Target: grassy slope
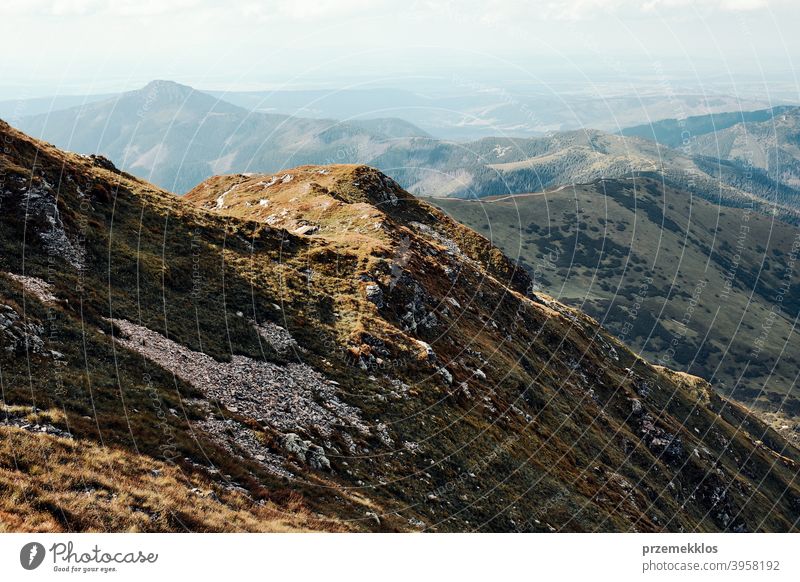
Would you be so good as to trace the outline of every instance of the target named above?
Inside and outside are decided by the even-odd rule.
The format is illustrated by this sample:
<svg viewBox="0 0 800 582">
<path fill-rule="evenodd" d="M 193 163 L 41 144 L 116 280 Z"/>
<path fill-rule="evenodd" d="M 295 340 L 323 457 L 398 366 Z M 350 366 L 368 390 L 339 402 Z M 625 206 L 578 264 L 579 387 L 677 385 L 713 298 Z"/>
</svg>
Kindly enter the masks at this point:
<svg viewBox="0 0 800 582">
<path fill-rule="evenodd" d="M 393 188 L 366 168 L 341 166 L 334 168 L 307 167 L 288 172 L 292 179 L 275 181 L 269 176 L 232 176 L 216 178 L 190 192 L 187 200 L 220 215 L 245 217 L 293 230 L 303 225 L 316 228 L 309 237 L 314 243 L 337 247 L 337 257 L 346 248 L 365 248 L 363 237 L 375 241 L 372 258 L 362 257 L 366 272 L 385 289 L 392 287 L 391 265 L 398 262 L 397 250 L 387 254 L 386 247 L 403 248 L 403 241 L 424 245 L 414 222 L 423 223 L 453 238 L 495 276 L 472 271 L 463 257 L 459 259 L 463 267 L 454 280 L 438 275 L 455 262 L 441 247 L 417 253 L 402 268 L 432 295 L 442 325 L 433 334 L 420 329 L 415 335 L 431 343 L 439 358 L 454 376 L 454 385 L 464 380 L 469 390 L 447 391 L 457 407 L 445 401 L 439 385 L 415 382 L 415 398 L 436 406 L 436 414 L 425 423 L 435 422 L 435 429 L 405 422 L 394 427 L 407 439 L 426 444 L 430 459 L 445 458 L 447 462 L 432 464 L 423 475 L 451 487 L 468 504 L 456 513 L 474 522 L 484 511 L 508 505 L 492 522 L 493 527 L 545 527 L 525 516 L 529 501 L 548 499 L 559 508 L 549 517 L 566 529 L 619 528 L 617 520 L 630 519 L 632 498 L 613 490 L 625 479 L 632 478 L 647 490 L 654 475 L 637 453 L 628 456 L 608 439 L 608 430 L 626 434 L 639 422 L 628 412 L 631 382 L 623 368 L 630 365 L 659 384 L 671 386 L 652 397 L 675 429 L 682 425 L 689 435 L 715 432 L 722 417 L 738 424 L 744 411 L 702 391 L 685 395 L 674 384 L 684 381 L 636 362 L 620 345 L 620 361 L 609 362 L 611 343 L 597 335 L 597 324 L 554 304 L 556 312 L 540 303 L 520 305 L 520 297 L 498 286 L 496 281 L 510 281 L 512 271 L 504 260 L 494 267 L 486 240 L 446 218 L 430 206 L 405 195 L 394 206 L 384 194 Z M 341 337 L 351 337 L 346 329 L 362 329 L 386 340 L 385 345 L 399 348 L 410 339 L 400 324 L 407 299 L 402 283 L 390 291 L 388 305 L 380 309 L 360 305 L 358 323 L 339 320 Z M 458 474 L 458 467 L 472 467 L 491 494 L 476 494 Z M 420 414 L 414 403 L 401 401 L 379 412 L 392 418 L 407 418 Z M 612 515 L 598 516 L 594 503 L 608 501 L 604 493 L 620 500 Z M 587 474 L 594 461 L 616 469 L 597 480 Z M 424 492 L 407 482 L 393 494 L 411 499 Z M 305 294 L 326 290 L 328 283 L 319 281 L 313 268 L 314 275 Z M 513 275 L 513 287 L 522 292 L 531 284 L 520 274 Z M 639 519 L 635 527 L 659 529 L 659 516 L 653 521 Z M 664 511 L 669 504 L 653 488 L 654 506 Z M 488 383 L 477 381 L 473 371 L 479 367 L 488 376 Z M 708 400 L 712 417 L 694 402 Z M 401 370 L 406 378 L 414 378 L 414 365 Z M 435 515 L 441 512 L 439 499 L 428 511 Z M 474 400 L 476 393 L 485 395 L 483 404 Z M 558 484 L 573 482 L 568 493 Z M 478 460 L 487 457 L 491 472 Z M 745 435 L 742 425 L 735 440 Z M 357 349 L 369 355 L 368 345 Z"/>
<path fill-rule="evenodd" d="M 277 314 L 271 303 L 280 299 L 266 292 L 255 302 L 248 283 L 225 266 L 224 250 L 251 248 L 240 236 L 248 227 L 228 228 L 219 219 L 199 216 L 173 196 L 129 176 L 104 168 L 105 162 L 65 154 L 4 127 L 8 150 L 2 160 L 3 203 L 0 271 L 33 275 L 53 284 L 60 301 L 54 305 L 44 305 L 12 279 L 0 274 L 0 298 L 28 320 L 44 325 L 48 348 L 62 353 L 68 366 L 34 353 L 2 354 L 3 401 L 13 405 L 63 410 L 63 420 L 56 425 L 76 436 L 164 461 L 175 456 L 179 469 L 209 480 L 206 467 L 217 471 L 224 486 L 245 488 L 254 501 L 300 506 L 329 503 L 329 489 L 297 483 L 290 485 L 266 472 L 253 461 L 235 458 L 189 424 L 206 415 L 195 402 L 201 395 L 192 387 L 111 341 L 113 331 L 104 318 L 113 317 L 139 322 L 190 347 L 202 350 L 224 361 L 234 353 L 281 360 L 227 304 L 233 300 L 241 309 L 260 308 L 260 321 Z M 37 233 L 43 227 L 34 215 L 23 219 L 25 204 L 19 191 L 45 182 L 56 186 L 61 217 L 77 239 L 83 236 L 87 262 L 80 272 L 44 247 Z M 273 249 L 281 248 L 282 235 L 262 237 L 250 231 L 254 244 Z M 335 502 L 338 517 L 348 514 L 352 501 L 347 494 Z M 214 416 L 226 416 L 222 410 L 212 406 Z M 363 519 L 363 508 L 349 517 Z M 311 500 L 304 496 L 315 490 Z"/>
<path fill-rule="evenodd" d="M 66 154 L 2 127 L 8 148 L 2 158 L 2 272 L 33 274 L 52 283 L 59 302 L 49 306 L 26 294 L 12 278 L 0 276 L 0 296 L 30 320 L 47 323 L 47 347 L 63 353 L 66 366 L 40 354 L 0 355 L 4 400 L 10 406 L 62 411 L 51 422 L 60 429 L 70 429 L 88 462 L 77 463 L 79 483 L 99 480 L 105 448 L 112 447 L 132 476 L 162 461 L 165 434 L 159 413 L 167 416 L 184 483 L 200 480 L 203 490 L 228 486 L 271 509 L 291 512 L 297 528 L 547 531 L 550 530 L 786 530 L 796 527 L 800 495 L 793 481 L 800 455 L 779 436 L 735 405 L 710 394 L 702 383 L 688 381 L 640 361 L 596 326 L 596 322 L 547 298 L 525 297 L 529 280 L 482 237 L 405 193 L 376 171 L 357 166 L 291 171 L 294 179 L 268 193 L 277 224 L 252 205 L 271 176 L 226 176 L 211 181 L 185 202 L 107 167 L 104 162 Z M 338 382 L 340 397 L 357 408 L 372 427 L 384 426 L 391 442 L 376 436 L 359 438 L 353 454 L 335 439 L 325 446 L 331 456 L 332 472 L 300 470 L 301 479 L 288 482 L 265 472 L 245 451 L 232 456 L 187 421 L 204 418 L 197 390 L 111 341 L 106 316 L 139 323 L 223 361 L 236 354 L 278 362 L 298 357 Z M 70 233 L 85 237 L 86 267 L 82 273 L 49 254 L 37 234 L 48 225 L 24 218 L 24 192 L 46 180 L 58 190 L 60 213 Z M 11 529 L 38 522 L 43 530 L 77 502 L 50 476 L 43 503 L 22 505 L 4 519 Z M 276 321 L 284 325 L 307 351 L 283 356 L 265 347 L 246 319 Z M 113 521 L 80 523 L 79 528 L 139 528 L 138 501 L 120 501 Z M 30 467 L 46 466 L 35 453 L 73 459 L 52 436 L 14 447 L 29 452 Z M 254 419 L 212 405 L 212 416 L 247 424 L 268 443 L 277 435 Z M 261 507 L 224 503 L 231 511 L 248 511 L 239 528 L 271 528 Z M 165 485 L 163 500 L 184 522 L 181 486 Z M 386 300 L 381 308 L 366 299 L 367 284 L 379 285 Z M 227 514 L 203 522 L 196 511 L 189 529 L 214 529 Z M 320 229 L 312 235 L 292 235 L 300 221 Z M 13 471 L 13 453 L 5 454 L 4 471 Z M 89 491 L 94 503 L 102 504 L 103 490 Z M 428 342 L 437 357 L 426 356 L 420 341 Z M 304 437 L 318 438 L 311 427 L 300 427 Z M 215 200 L 228 191 L 219 211 Z"/>
<path fill-rule="evenodd" d="M 649 179 L 639 179 L 634 190 L 634 181 L 610 181 L 538 194 L 478 202 L 436 201 L 448 214 L 485 233 L 511 257 L 518 257 L 536 276 L 542 289 L 592 315 L 650 359 L 710 379 L 720 392 L 766 409 L 780 409 L 790 417 L 800 415 L 800 402 L 793 394 L 797 362 L 793 324 L 800 308 L 797 299 L 800 281 L 789 260 L 798 228 L 752 211 L 720 207 Z M 786 276 L 790 282 L 788 292 L 780 293 Z M 674 353 L 668 350 L 677 337 Z M 777 305 L 775 315 L 770 315 L 773 305 Z"/>
<path fill-rule="evenodd" d="M 197 475 L 191 475 L 171 465 L 124 448 L 101 446 L 92 441 L 78 441 L 45 435 L 37 435 L 21 429 L 0 427 L 0 532 L 61 532 L 65 531 L 136 532 L 196 531 L 203 532 L 243 532 L 347 531 L 347 524 L 328 519 L 321 519 L 309 512 L 298 498 L 295 502 L 255 505 L 242 493 L 232 492 Z M 43 414 L 37 413 L 31 420 L 35 423 Z"/>
</svg>

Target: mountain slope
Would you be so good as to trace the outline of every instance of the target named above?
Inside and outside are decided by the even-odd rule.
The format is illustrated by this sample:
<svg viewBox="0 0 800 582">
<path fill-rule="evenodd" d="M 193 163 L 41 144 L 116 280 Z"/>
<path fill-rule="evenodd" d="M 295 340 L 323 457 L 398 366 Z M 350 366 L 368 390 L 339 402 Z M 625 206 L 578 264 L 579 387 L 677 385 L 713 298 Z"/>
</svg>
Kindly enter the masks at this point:
<svg viewBox="0 0 800 582">
<path fill-rule="evenodd" d="M 798 191 L 800 184 L 800 140 L 797 128 L 800 121 L 800 108 L 793 106 L 781 106 L 765 110 L 705 116 L 683 120 L 667 120 L 654 124 L 652 128 L 642 126 L 623 131 L 622 135 L 636 135 L 679 148 L 692 158 L 699 169 L 734 189 L 754 194 L 770 202 L 795 209 L 799 206 Z M 792 222 L 796 222 L 796 217 L 791 217 Z"/>
<path fill-rule="evenodd" d="M 679 148 L 699 136 L 703 136 L 724 130 L 739 123 L 760 122 L 768 121 L 794 108 L 790 106 L 778 106 L 770 108 L 752 111 L 741 111 L 717 112 L 704 115 L 692 116 L 682 119 L 665 119 L 626 128 L 620 131 L 620 135 L 648 139 L 673 148 Z"/>
<path fill-rule="evenodd" d="M 800 193 L 794 186 L 777 184 L 762 171 L 720 161 L 710 156 L 689 155 L 641 138 L 616 136 L 591 129 L 525 140 L 489 138 L 468 144 L 445 144 L 429 140 L 416 139 L 406 144 L 398 143 L 370 163 L 388 171 L 417 195 L 438 197 L 475 198 L 542 191 L 554 187 L 588 183 L 601 178 L 621 178 L 642 174 L 656 174 L 667 183 L 719 204 L 736 207 L 749 206 L 767 214 L 776 210 L 787 220 L 797 221 Z"/>
<path fill-rule="evenodd" d="M 794 394 L 797 367 L 795 321 L 799 314 L 800 277 L 794 268 L 799 228 L 748 209 L 723 208 L 647 176 L 632 180 L 608 180 L 535 194 L 474 201 L 436 200 L 437 204 L 452 216 L 486 234 L 511 257 L 519 259 L 545 291 L 595 317 L 611 331 L 652 360 L 711 380 L 721 392 L 767 411 L 782 412 L 799 433 L 800 402 Z"/>
<path fill-rule="evenodd" d="M 800 187 L 800 108 L 794 107 L 778 111 L 772 118 L 761 121 L 757 120 L 742 122 L 715 133 L 699 137 L 696 146 L 699 153 L 749 168 L 751 172 L 760 171 L 766 175 L 775 188 L 780 186 L 794 188 Z"/>
<path fill-rule="evenodd" d="M 274 175 L 212 177 L 182 200 L 114 169 L 106 160 L 64 153 L 1 125 L 6 151 L 2 154 L 0 292 L 3 312 L 0 356 L 7 427 L 29 452 L 21 464 L 8 454 L 1 458 L 3 474 L 35 475 L 34 467 L 65 455 L 63 438 L 95 462 L 76 465 L 78 484 L 54 478 L 19 493 L 0 518 L 12 530 L 27 516 L 38 530 L 50 519 L 62 529 L 263 529 L 279 510 L 294 528 L 451 531 L 642 531 L 795 530 L 800 514 L 796 449 L 740 406 L 716 395 L 704 381 L 645 363 L 602 330 L 595 320 L 531 290 L 529 277 L 483 237 L 402 190 L 381 172 L 362 166 L 306 166 Z M 108 490 L 115 471 L 141 475 L 140 466 L 160 471 L 168 464 L 169 479 L 142 482 L 160 500 L 176 494 L 175 476 L 228 510 L 251 514 L 230 522 L 222 511 L 212 521 L 199 506 L 155 506 L 140 494 Z M 106 501 L 120 509 L 114 522 L 75 521 L 64 516 L 76 486 L 94 508 Z M 105 469 L 96 444 L 116 449 L 116 469 Z M 30 424 L 36 411 L 53 411 Z"/>
</svg>

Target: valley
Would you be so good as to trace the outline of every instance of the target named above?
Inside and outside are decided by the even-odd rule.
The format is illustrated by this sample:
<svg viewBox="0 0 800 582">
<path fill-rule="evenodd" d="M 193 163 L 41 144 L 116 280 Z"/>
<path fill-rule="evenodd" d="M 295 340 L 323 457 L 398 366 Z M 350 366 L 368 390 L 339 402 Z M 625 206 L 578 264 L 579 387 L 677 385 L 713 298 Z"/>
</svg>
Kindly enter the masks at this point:
<svg viewBox="0 0 800 582">
<path fill-rule="evenodd" d="M 471 201 L 437 199 L 433 202 L 453 217 L 483 233 L 532 274 L 536 287 L 587 313 L 648 359 L 710 380 L 724 394 L 766 411 L 780 413 L 776 425 L 797 439 L 799 404 L 794 394 L 796 370 L 795 327 L 800 308 L 794 299 L 800 290 L 796 263 L 799 241 L 797 227 L 747 208 L 722 207 L 666 184 L 657 175 L 621 180 L 606 180 L 529 195 L 510 196 Z"/>
</svg>

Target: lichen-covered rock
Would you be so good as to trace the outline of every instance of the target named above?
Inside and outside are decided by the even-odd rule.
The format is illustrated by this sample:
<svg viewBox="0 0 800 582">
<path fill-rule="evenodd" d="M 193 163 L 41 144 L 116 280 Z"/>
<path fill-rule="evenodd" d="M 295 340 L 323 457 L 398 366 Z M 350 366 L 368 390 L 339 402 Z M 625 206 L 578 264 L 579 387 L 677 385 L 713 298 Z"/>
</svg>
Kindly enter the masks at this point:
<svg viewBox="0 0 800 582">
<path fill-rule="evenodd" d="M 668 461 L 676 462 L 683 458 L 685 453 L 681 437 L 680 436 L 672 434 L 657 426 L 655 421 L 650 414 L 644 414 L 640 421 L 640 433 L 647 447 L 656 454 L 661 456 Z"/>
<path fill-rule="evenodd" d="M 438 324 L 438 319 L 432 309 L 428 309 L 428 304 L 432 304 L 433 301 L 424 288 L 415 282 L 413 292 L 411 299 L 405 306 L 405 312 L 401 317 L 408 331 L 429 330 L 435 328 Z"/>
<path fill-rule="evenodd" d="M 331 465 L 329 460 L 325 455 L 325 451 L 322 447 L 302 438 L 295 433 L 288 433 L 283 435 L 281 443 L 284 450 L 301 462 L 316 470 L 331 470 Z"/>
</svg>

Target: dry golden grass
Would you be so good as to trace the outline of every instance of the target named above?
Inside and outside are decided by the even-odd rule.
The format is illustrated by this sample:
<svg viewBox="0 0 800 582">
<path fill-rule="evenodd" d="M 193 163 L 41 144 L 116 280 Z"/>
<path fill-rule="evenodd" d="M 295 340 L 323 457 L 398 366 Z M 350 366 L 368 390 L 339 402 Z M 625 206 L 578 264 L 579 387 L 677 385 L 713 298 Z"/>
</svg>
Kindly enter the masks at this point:
<svg viewBox="0 0 800 582">
<path fill-rule="evenodd" d="M 698 402 L 705 406 L 709 404 L 711 400 L 712 388 L 708 381 L 697 376 L 678 371 L 662 366 L 654 365 L 654 369 L 673 380 L 677 384 L 687 390 L 687 392 L 696 398 Z"/>
<path fill-rule="evenodd" d="M 119 449 L 103 447 L 89 441 L 74 441 L 10 427 L 0 427 L 0 532 L 55 532 L 72 531 L 155 532 L 184 531 L 217 532 L 267 532 L 346 531 L 346 526 L 334 521 L 314 517 L 298 503 L 290 503 L 281 511 L 271 504 L 256 505 L 241 494 L 225 491 L 197 475 L 188 475 L 176 468 L 148 457 Z"/>
</svg>

